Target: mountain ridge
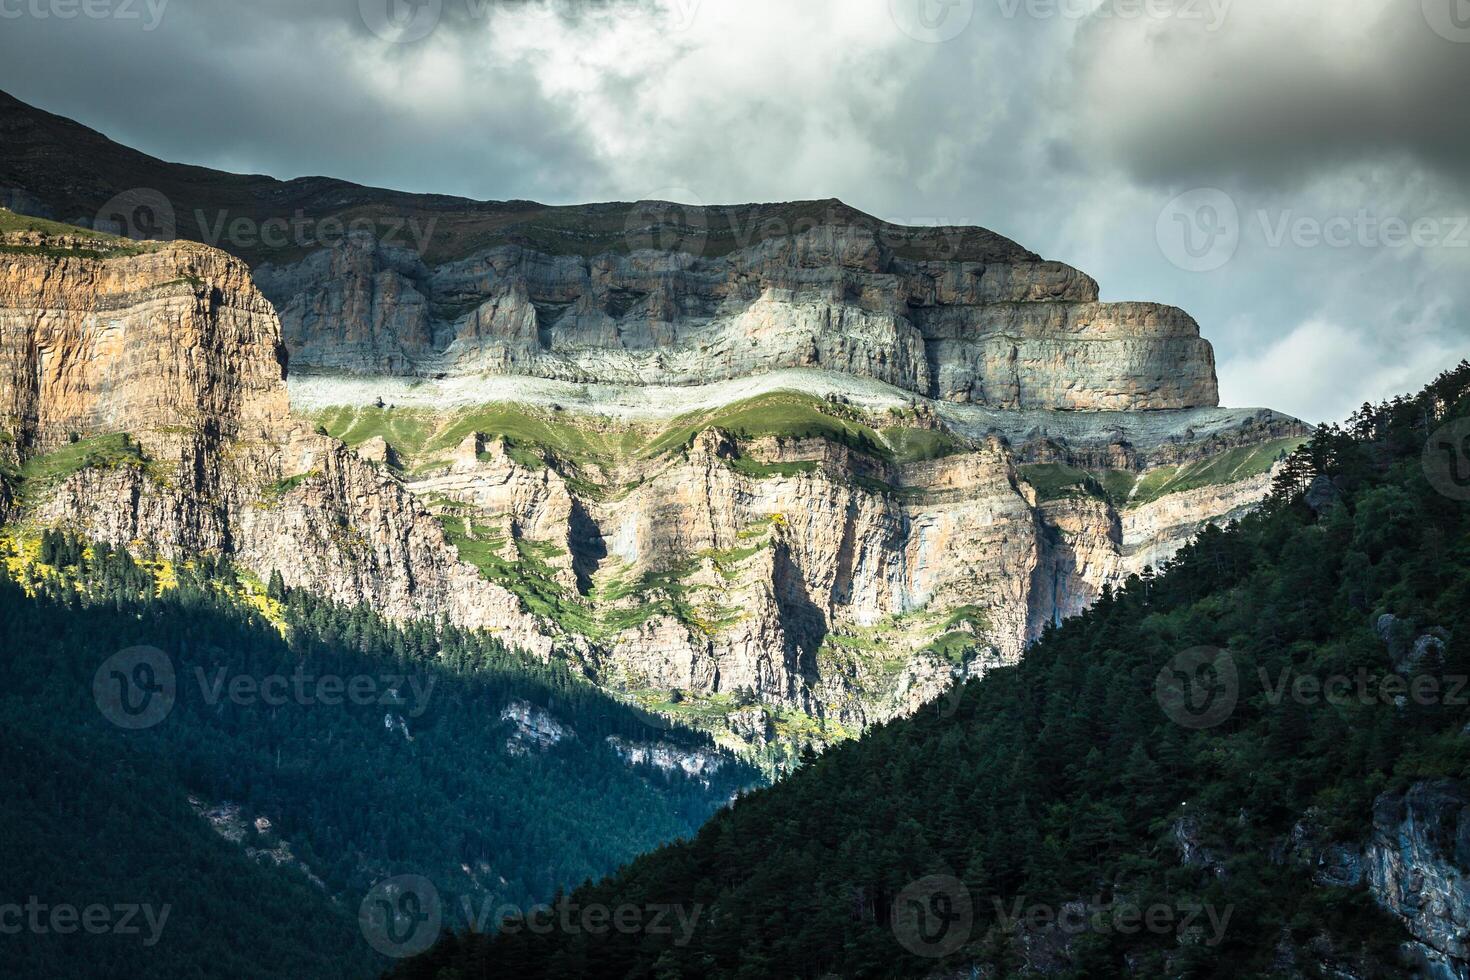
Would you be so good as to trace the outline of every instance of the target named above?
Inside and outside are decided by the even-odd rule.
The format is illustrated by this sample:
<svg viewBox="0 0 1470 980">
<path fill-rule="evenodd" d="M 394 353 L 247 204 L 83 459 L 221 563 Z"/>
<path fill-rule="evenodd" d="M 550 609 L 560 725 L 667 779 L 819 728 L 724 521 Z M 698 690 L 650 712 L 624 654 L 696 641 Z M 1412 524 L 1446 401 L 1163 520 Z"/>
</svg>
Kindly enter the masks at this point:
<svg viewBox="0 0 1470 980">
<path fill-rule="evenodd" d="M 0 185 L 10 202 L 130 233 L 127 239 L 14 219 L 0 250 L 14 392 L 40 392 L 15 404 L 13 468 L 62 475 L 15 484 L 11 520 L 74 527 L 113 543 L 143 542 L 175 558 L 215 552 L 339 602 L 366 605 L 396 620 L 446 616 L 461 627 L 493 629 L 533 656 L 565 658 L 619 696 L 710 730 L 729 744 L 789 762 L 800 745 L 825 745 L 911 709 L 962 678 L 1012 660 L 1050 624 L 1087 607 L 1105 587 L 1166 558 L 1205 525 L 1240 517 L 1266 492 L 1272 467 L 1306 428 L 1269 410 L 1220 410 L 1212 349 L 1186 312 L 1153 304 L 1100 304 L 1095 280 L 983 229 L 903 229 L 830 201 L 720 209 L 609 204 L 571 208 L 429 200 L 324 180 L 282 182 L 165 164 L 11 100 L 0 119 Z M 168 403 L 161 387 L 122 366 L 146 349 L 188 363 L 185 322 L 195 316 L 212 344 L 244 309 L 261 344 L 258 370 L 190 370 L 220 386 L 200 404 L 236 405 L 236 375 L 271 376 L 269 424 L 242 440 L 223 417 L 181 444 L 179 426 L 140 410 L 42 419 L 102 393 L 102 404 Z M 337 239 L 259 249 L 260 233 L 304 200 L 344 231 Z M 224 228 L 233 260 L 201 244 L 136 242 L 160 218 L 182 239 Z M 459 225 L 420 226 L 421 240 L 395 242 L 389 228 L 459 210 Z M 160 309 L 181 318 L 179 336 L 139 345 Z M 146 287 L 143 265 L 179 261 L 179 270 Z"/>
<path fill-rule="evenodd" d="M 128 149 L 76 124 L 9 99 L 0 100 L 0 194 L 18 210 L 143 238 L 187 238 L 219 247 L 251 263 L 258 286 L 278 309 L 296 368 L 366 375 L 527 375 L 577 381 L 695 384 L 777 369 L 818 366 L 891 383 L 924 396 L 1007 408 L 1164 409 L 1218 405 L 1213 350 L 1185 311 L 1150 303 L 1101 303 L 1094 279 L 984 228 L 894 226 L 834 200 L 710 207 L 639 201 L 559 207 L 405 194 L 316 177 L 285 182 L 170 164 Z"/>
</svg>

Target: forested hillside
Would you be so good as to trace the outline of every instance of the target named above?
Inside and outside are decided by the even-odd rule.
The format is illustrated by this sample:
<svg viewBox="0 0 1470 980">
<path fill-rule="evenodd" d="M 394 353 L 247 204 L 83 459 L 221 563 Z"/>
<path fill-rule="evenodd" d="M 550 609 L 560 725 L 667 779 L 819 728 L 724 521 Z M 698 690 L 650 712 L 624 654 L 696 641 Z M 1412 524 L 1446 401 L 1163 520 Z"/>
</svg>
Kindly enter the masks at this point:
<svg viewBox="0 0 1470 980">
<path fill-rule="evenodd" d="M 444 926 L 461 926 L 499 908 L 527 906 L 696 828 L 757 774 L 698 735 L 670 727 L 614 701 L 561 666 L 536 663 L 482 635 L 427 622 L 398 628 L 363 610 L 335 607 L 274 583 L 267 589 L 242 583 L 229 565 L 207 560 L 174 567 L 48 531 L 40 541 L 11 542 L 0 584 L 0 736 L 5 741 L 0 827 L 5 849 L 0 906 L 21 906 L 20 936 L 6 936 L 4 973 L 10 976 L 364 976 L 387 965 L 359 928 L 359 910 L 379 881 L 416 874 L 432 883 Z M 83 930 L 67 911 L 53 924 L 51 908 L 134 907 L 129 930 Z M 702 760 L 697 772 L 630 757 L 630 747 L 659 746 L 668 758 Z"/>
<path fill-rule="evenodd" d="M 1357 977 L 1409 975 L 1414 956 L 1426 976 L 1462 976 L 1466 966 L 1453 923 L 1464 918 L 1464 779 L 1470 762 L 1465 683 L 1470 665 L 1470 364 L 1463 363 L 1416 397 L 1364 408 L 1343 427 L 1325 428 L 1284 467 L 1268 505 L 1227 530 L 1209 530 L 1159 573 L 1138 577 L 1038 641 L 1018 666 L 993 671 L 917 714 L 833 750 L 712 819 L 693 841 L 670 845 L 566 899 L 551 921 L 510 919 L 497 937 L 461 934 L 398 969 L 396 977 L 845 977 L 984 976 Z M 590 928 L 584 910 L 674 904 L 696 923 L 692 931 Z M 1425 829 L 1411 826 L 1418 800 L 1442 800 Z M 1446 855 L 1444 866 L 1413 865 L 1429 853 Z M 1422 831 L 1433 848 L 1411 852 Z"/>
</svg>

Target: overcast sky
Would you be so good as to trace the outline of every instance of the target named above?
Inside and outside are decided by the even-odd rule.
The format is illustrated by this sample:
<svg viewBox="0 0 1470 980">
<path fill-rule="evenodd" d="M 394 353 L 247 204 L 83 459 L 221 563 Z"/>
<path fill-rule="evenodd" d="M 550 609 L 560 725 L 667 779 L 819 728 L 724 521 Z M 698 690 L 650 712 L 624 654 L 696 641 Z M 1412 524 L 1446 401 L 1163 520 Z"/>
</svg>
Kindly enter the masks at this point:
<svg viewBox="0 0 1470 980">
<path fill-rule="evenodd" d="M 836 197 L 894 222 L 983 225 L 1098 277 L 1106 300 L 1149 299 L 1186 307 L 1216 346 L 1225 403 L 1275 407 L 1313 421 L 1340 419 L 1359 403 L 1414 388 L 1470 351 L 1470 0 L 547 0 L 0 0 L 0 88 L 164 158 L 286 178 L 320 174 L 400 189 L 554 203 L 658 198 L 713 204 Z"/>
</svg>

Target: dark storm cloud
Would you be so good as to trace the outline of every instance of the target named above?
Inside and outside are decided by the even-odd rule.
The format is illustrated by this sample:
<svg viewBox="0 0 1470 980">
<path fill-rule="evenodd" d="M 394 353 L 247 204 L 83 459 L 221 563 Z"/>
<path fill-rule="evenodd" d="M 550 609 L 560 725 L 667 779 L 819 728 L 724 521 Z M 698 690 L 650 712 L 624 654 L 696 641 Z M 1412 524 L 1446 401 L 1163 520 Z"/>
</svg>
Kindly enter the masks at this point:
<svg viewBox="0 0 1470 980">
<path fill-rule="evenodd" d="M 1211 31 L 1202 20 L 1173 17 L 1139 20 L 1093 18 L 1079 32 L 1073 55 L 1077 93 L 1087 109 L 1078 116 L 1077 138 L 1103 150 L 1146 181 L 1219 180 L 1287 187 L 1332 167 L 1405 156 L 1464 185 L 1470 185 L 1470 56 L 1470 21 L 1458 32 L 1449 16 L 1460 0 L 1399 0 L 1395 2 L 1285 3 L 1280 0 L 1231 0 L 1220 25 Z"/>
<path fill-rule="evenodd" d="M 24 16 L 0 23 L 0 86 L 24 100 L 86 123 L 127 144 L 168 159 L 288 177 L 323 174 L 406 189 L 494 197 L 512 183 L 526 196 L 567 194 L 594 168 L 580 134 L 512 65 L 480 64 L 434 91 L 425 76 L 405 65 L 417 56 L 414 45 L 388 44 L 367 31 L 357 0 L 171 0 L 154 30 L 132 21 Z M 475 25 L 463 16 L 463 0 L 449 0 L 440 43 Z M 497 0 L 482 5 L 487 19 L 511 2 Z"/>
</svg>

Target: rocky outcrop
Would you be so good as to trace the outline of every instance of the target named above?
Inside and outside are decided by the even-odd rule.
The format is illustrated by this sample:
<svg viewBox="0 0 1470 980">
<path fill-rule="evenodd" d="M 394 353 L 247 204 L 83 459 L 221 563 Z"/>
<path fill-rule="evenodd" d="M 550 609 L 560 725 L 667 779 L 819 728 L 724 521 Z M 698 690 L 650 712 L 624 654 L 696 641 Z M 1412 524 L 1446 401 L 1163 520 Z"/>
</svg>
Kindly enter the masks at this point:
<svg viewBox="0 0 1470 980">
<path fill-rule="evenodd" d="M 117 220 L 118 201 L 144 202 L 167 234 L 218 245 L 249 261 L 262 291 L 281 313 L 287 345 L 301 368 L 376 374 L 520 375 L 629 384 L 695 384 L 790 367 L 819 367 L 886 382 L 927 397 L 1010 409 L 1171 409 L 1218 404 L 1212 353 L 1193 320 L 1180 310 L 1148 303 L 1101 304 L 1094 280 L 981 227 L 897 227 L 834 200 L 700 207 L 646 201 L 561 207 L 398 193 L 318 177 L 292 181 L 209 172 L 152 159 L 0 93 L 0 192 L 12 206 L 98 228 Z"/>
<path fill-rule="evenodd" d="M 819 367 L 881 381 L 940 400 L 1010 409 L 1135 410 L 1215 406 L 1219 400 L 1210 346 L 1184 311 L 1151 303 L 1100 303 L 1098 285 L 1088 276 L 983 228 L 894 226 L 834 200 L 700 207 L 645 201 L 552 207 L 524 201 L 492 202 L 394 192 L 323 178 L 288 181 L 210 172 L 156 160 L 0 93 L 0 191 L 13 206 L 98 228 L 116 221 L 119 201 L 147 204 L 164 233 L 217 245 L 249 261 L 261 289 L 280 311 L 287 345 L 301 368 L 380 374 L 520 375 L 629 384 L 694 384 L 790 367 Z"/>
<path fill-rule="evenodd" d="M 258 863 L 291 869 L 299 873 L 316 888 L 326 890 L 326 885 L 313 869 L 294 853 L 290 842 L 279 836 L 271 820 L 264 816 L 249 818 L 240 805 L 228 801 L 212 805 L 190 795 L 188 802 L 197 814 L 204 819 L 217 834 L 230 843 L 239 847 L 246 858 Z"/>
<path fill-rule="evenodd" d="M 1457 781 L 1441 780 L 1416 783 L 1405 792 L 1384 794 L 1374 802 L 1373 831 L 1364 858 L 1368 887 L 1379 904 L 1400 919 L 1414 938 L 1408 950 L 1428 977 L 1462 980 L 1470 976 L 1470 795 Z"/>
<path fill-rule="evenodd" d="M 0 251 L 0 424 L 30 450 L 58 447 L 74 433 L 121 431 L 206 435 L 211 438 L 254 438 L 285 419 L 289 407 L 283 384 L 287 365 L 273 309 L 253 286 L 247 266 L 221 252 L 183 242 L 140 248 L 32 234 L 9 237 Z"/>
<path fill-rule="evenodd" d="M 505 744 L 506 750 L 510 755 L 521 756 L 544 752 L 570 738 L 576 738 L 575 733 L 545 710 L 524 701 L 515 701 L 505 707 L 500 714 L 501 721 L 509 723 L 513 728 Z"/>
<path fill-rule="evenodd" d="M 677 774 L 690 779 L 695 779 L 707 784 L 710 777 L 724 765 L 724 757 L 715 751 L 685 748 L 668 742 L 643 743 L 630 741 L 616 736 L 607 736 L 606 743 L 630 766 L 649 766 L 667 775 Z"/>
</svg>

